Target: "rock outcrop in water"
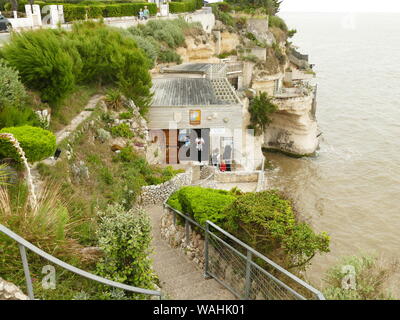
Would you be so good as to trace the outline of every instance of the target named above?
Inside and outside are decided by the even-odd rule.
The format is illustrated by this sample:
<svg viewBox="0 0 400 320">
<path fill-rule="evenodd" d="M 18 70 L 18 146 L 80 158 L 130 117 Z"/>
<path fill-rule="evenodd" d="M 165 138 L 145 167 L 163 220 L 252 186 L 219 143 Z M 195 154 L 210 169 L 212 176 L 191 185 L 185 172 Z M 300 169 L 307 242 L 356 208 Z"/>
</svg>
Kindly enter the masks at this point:
<svg viewBox="0 0 400 320">
<path fill-rule="evenodd" d="M 318 137 L 318 127 L 313 110 L 314 92 L 311 92 L 303 97 L 276 98 L 272 101 L 278 106 L 279 110 L 271 116 L 272 122 L 265 131 L 263 147 L 267 150 L 277 150 L 293 156 L 304 156 L 311 155 L 315 152 L 319 144 Z"/>
</svg>

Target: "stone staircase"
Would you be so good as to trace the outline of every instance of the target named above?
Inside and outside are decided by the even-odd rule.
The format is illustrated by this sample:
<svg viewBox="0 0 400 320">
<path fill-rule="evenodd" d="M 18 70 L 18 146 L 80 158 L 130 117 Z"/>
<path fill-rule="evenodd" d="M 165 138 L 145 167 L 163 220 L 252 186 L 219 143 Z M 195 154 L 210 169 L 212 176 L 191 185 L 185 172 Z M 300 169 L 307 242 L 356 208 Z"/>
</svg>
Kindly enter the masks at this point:
<svg viewBox="0 0 400 320">
<path fill-rule="evenodd" d="M 154 206 L 146 208 L 150 217 L 152 225 L 153 242 L 152 243 L 154 251 L 151 257 L 153 261 L 153 266 L 155 271 L 159 277 L 161 289 L 165 295 L 165 299 L 178 300 L 234 300 L 235 298 L 230 292 L 213 279 L 205 279 L 203 275 L 203 271 L 194 263 L 188 259 L 180 249 L 173 249 L 161 238 L 160 231 L 160 221 L 162 213 L 162 206 Z"/>
</svg>

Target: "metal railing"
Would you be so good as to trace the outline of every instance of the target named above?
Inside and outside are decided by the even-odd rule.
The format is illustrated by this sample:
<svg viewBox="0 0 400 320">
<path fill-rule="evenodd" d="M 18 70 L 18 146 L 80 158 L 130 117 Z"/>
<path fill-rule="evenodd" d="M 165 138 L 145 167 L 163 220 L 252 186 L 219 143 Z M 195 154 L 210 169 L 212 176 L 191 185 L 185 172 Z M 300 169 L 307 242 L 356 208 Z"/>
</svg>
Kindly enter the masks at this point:
<svg viewBox="0 0 400 320">
<path fill-rule="evenodd" d="M 265 158 L 263 158 L 262 161 L 262 163 L 260 171 L 258 173 L 258 179 L 257 183 L 256 192 L 260 192 L 265 190 Z"/>
<path fill-rule="evenodd" d="M 135 293 L 154 296 L 158 296 L 161 300 L 163 294 L 159 291 L 151 290 L 140 288 L 113 281 L 93 274 L 73 266 L 58 259 L 35 246 L 1 224 L 0 225 L 0 232 L 1 232 L 18 243 L 19 248 L 26 282 L 28 297 L 33 300 L 34 296 L 32 281 L 30 274 L 28 261 L 26 251 L 28 249 L 38 255 L 52 263 L 60 267 L 83 277 L 105 285 Z"/>
<path fill-rule="evenodd" d="M 205 227 L 201 225 L 188 216 L 173 208 L 164 202 L 164 208 L 173 214 L 173 220 L 175 225 L 178 217 L 183 218 L 185 227 L 185 242 L 187 246 L 190 242 L 191 228 L 196 227 L 203 235 L 205 240 L 204 247 L 204 276 L 213 278 L 230 291 L 239 299 L 258 300 L 305 300 L 310 299 L 325 300 L 322 293 L 307 283 L 291 273 L 210 221 L 207 221 Z"/>
</svg>

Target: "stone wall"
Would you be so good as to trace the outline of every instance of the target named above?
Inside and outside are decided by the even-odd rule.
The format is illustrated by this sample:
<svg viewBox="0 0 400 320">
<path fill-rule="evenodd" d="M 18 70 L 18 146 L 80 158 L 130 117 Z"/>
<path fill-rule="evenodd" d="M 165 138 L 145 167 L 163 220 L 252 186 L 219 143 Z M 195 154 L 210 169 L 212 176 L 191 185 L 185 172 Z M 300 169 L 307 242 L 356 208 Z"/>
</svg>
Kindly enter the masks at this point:
<svg viewBox="0 0 400 320">
<path fill-rule="evenodd" d="M 243 172 L 238 171 L 234 172 L 217 172 L 215 175 L 215 180 L 220 183 L 240 183 L 257 182 L 258 180 L 258 172 Z"/>
<path fill-rule="evenodd" d="M 168 199 L 170 195 L 184 186 L 190 185 L 192 182 L 192 169 L 188 169 L 186 172 L 176 175 L 175 177 L 168 181 L 158 185 L 154 185 L 146 186 L 142 187 L 142 192 L 139 200 L 140 204 L 144 206 L 148 205 L 161 204 Z"/>
<path fill-rule="evenodd" d="M 14 284 L 4 280 L 4 279 L 0 278 L 0 300 L 29 300 L 28 296 L 27 296 L 15 285 Z"/>
<path fill-rule="evenodd" d="M 169 245 L 173 248 L 179 248 L 195 263 L 201 268 L 204 268 L 204 240 L 202 235 L 198 233 L 193 230 L 190 230 L 188 243 L 186 242 L 185 229 L 184 224 L 180 225 L 177 223 L 175 226 L 173 217 L 172 210 L 168 209 L 164 209 L 163 215 L 161 219 L 161 236 L 163 240 L 167 241 Z M 179 219 L 177 215 L 177 220 Z"/>
</svg>

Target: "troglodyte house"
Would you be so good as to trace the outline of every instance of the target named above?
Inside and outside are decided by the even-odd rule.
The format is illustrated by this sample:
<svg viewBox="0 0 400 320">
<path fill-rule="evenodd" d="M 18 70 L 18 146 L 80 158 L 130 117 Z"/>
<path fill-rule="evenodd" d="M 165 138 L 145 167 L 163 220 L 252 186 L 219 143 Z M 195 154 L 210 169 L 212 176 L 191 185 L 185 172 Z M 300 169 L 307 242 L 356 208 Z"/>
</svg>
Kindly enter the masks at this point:
<svg viewBox="0 0 400 320">
<path fill-rule="evenodd" d="M 153 79 L 153 100 L 149 113 L 150 138 L 164 146 L 163 151 L 164 161 L 169 164 L 190 162 L 206 164 L 211 162 L 211 155 L 217 153 L 224 159 L 236 163 L 241 163 L 243 156 L 243 131 L 244 127 L 243 120 L 243 104 L 226 76 L 227 64 L 195 63 L 188 63 L 168 68 L 164 68 L 160 74 Z"/>
</svg>

